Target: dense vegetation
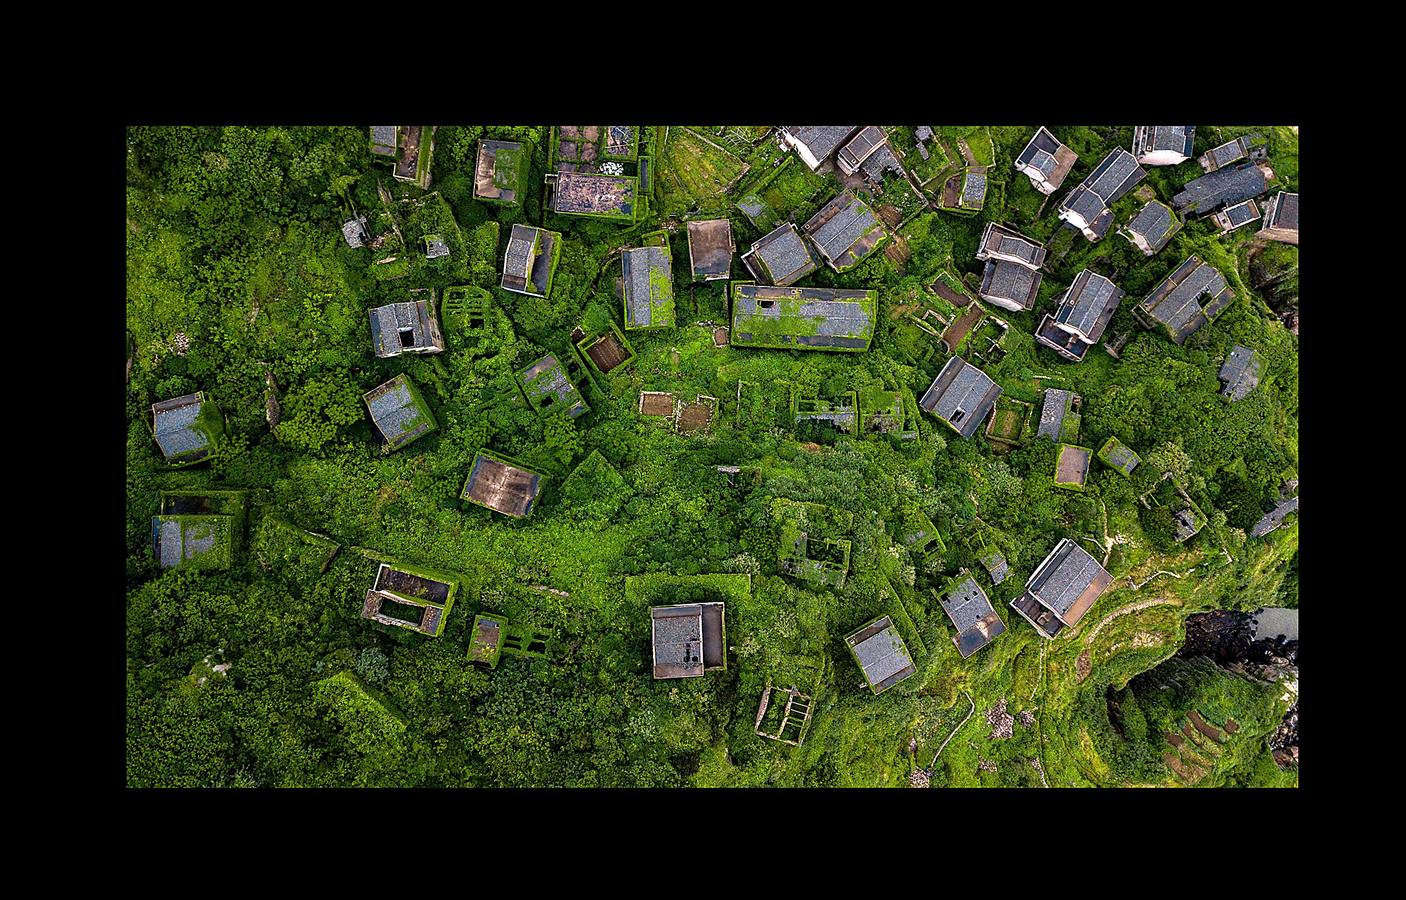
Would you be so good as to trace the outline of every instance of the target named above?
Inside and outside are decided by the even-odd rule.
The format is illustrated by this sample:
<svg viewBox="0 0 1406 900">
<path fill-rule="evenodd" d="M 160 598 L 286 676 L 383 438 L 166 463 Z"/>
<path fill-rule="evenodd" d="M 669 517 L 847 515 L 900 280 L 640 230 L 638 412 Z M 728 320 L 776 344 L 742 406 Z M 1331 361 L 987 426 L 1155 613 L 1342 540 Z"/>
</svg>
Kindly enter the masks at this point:
<svg viewBox="0 0 1406 900">
<path fill-rule="evenodd" d="M 833 175 L 814 175 L 756 127 L 640 129 L 659 168 L 649 220 L 631 225 L 552 215 L 541 197 L 551 129 L 442 126 L 436 131 L 430 192 L 397 182 L 369 154 L 366 128 L 135 127 L 128 132 L 127 771 L 131 786 L 536 785 L 905 785 L 949 737 L 931 776 L 934 786 L 1173 783 L 1156 750 L 1157 729 L 1188 711 L 1237 717 L 1241 742 L 1219 776 L 1223 783 L 1296 784 L 1263 750 L 1279 701 L 1201 673 L 1207 684 L 1152 695 L 1128 683 L 1174 654 L 1192 611 L 1297 604 L 1297 522 L 1260 540 L 1245 537 L 1298 461 L 1298 342 L 1276 315 L 1297 302 L 1297 247 L 1253 243 L 1254 225 L 1223 236 L 1206 220 L 1193 221 L 1151 259 L 1115 233 L 1093 245 L 1066 227 L 1012 164 L 1034 128 L 943 129 L 994 156 L 984 210 L 969 219 L 933 211 L 906 180 L 889 178 L 873 203 L 896 211 L 899 252 L 878 252 L 843 275 L 824 267 L 802 283 L 877 289 L 881 320 L 869 353 L 833 354 L 715 348 L 710 323 L 727 323 L 726 282 L 690 285 L 683 217 L 729 216 L 740 251 L 764 233 L 735 204 L 758 197 L 763 221 L 803 221 L 842 188 Z M 1008 451 L 982 436 L 965 441 L 914 406 L 947 355 L 903 320 L 941 270 L 977 274 L 976 243 L 986 221 L 1008 222 L 1052 249 L 1035 310 L 1011 315 L 1000 361 L 982 365 L 1010 397 L 1039 406 L 1045 387 L 1068 387 L 1083 397 L 1080 445 L 1095 448 L 1114 435 L 1144 460 L 1130 479 L 1095 461 L 1082 494 L 1053 487 L 1055 445 L 1031 439 Z M 661 227 L 671 234 L 678 328 L 628 334 L 638 358 L 626 370 L 577 378 L 591 411 L 575 420 L 518 403 L 511 375 L 549 351 L 568 361 L 574 326 L 595 335 L 620 322 L 618 251 Z M 248 490 L 246 537 L 229 570 L 159 569 L 150 536 L 163 489 Z M 448 353 L 378 360 L 370 347 L 367 310 L 421 288 L 472 285 L 492 293 L 489 321 L 472 341 L 445 323 Z M 1047 642 L 1006 605 L 1060 537 L 1105 554 L 1115 582 L 1073 633 Z M 647 606 L 721 595 L 727 597 L 728 668 L 693 680 L 652 680 Z M 359 617 L 375 565 L 362 549 L 457 574 L 461 586 L 443 634 L 435 639 Z M 1097 348 L 1075 366 L 1033 342 L 1034 325 L 1085 266 L 1107 275 L 1127 292 L 1108 334 L 1131 334 L 1117 359 Z M 1235 304 L 1181 347 L 1133 322 L 1130 308 L 1191 252 L 1220 268 L 1237 292 Z M 780 573 L 781 498 L 829 507 L 828 528 L 851 542 L 848 580 L 837 590 Z M 151 437 L 151 403 L 202 389 L 226 413 L 225 435 L 206 465 L 168 468 Z M 900 394 L 917 439 L 795 431 L 789 416 L 793 397 L 837 397 Z M 458 499 L 478 447 L 517 458 L 546 475 L 546 490 L 530 519 L 514 521 Z M 418 385 L 440 428 L 398 452 L 380 453 L 360 395 L 401 372 Z M 968 661 L 958 656 L 936 594 L 963 567 L 979 574 L 1008 631 Z M 877 698 L 869 693 L 841 638 L 885 612 L 898 623 L 919 673 Z M 538 223 L 565 236 L 550 296 L 530 298 L 497 287 L 511 223 Z M 547 658 L 507 655 L 489 672 L 465 658 L 475 612 L 495 611 L 552 635 Z M 524 202 L 508 207 L 473 200 L 473 164 L 480 136 L 524 142 Z M 758 701 L 767 682 L 813 694 L 815 713 L 803 746 L 791 748 L 752 733 Z M 720 400 L 709 429 L 682 435 L 636 413 L 641 389 Z M 1264 361 L 1259 388 L 1233 405 L 1218 396 L 1217 366 L 1234 343 L 1255 347 Z M 1166 471 L 1205 514 L 1205 529 L 1177 544 L 1167 507 L 1139 503 Z M 1079 155 L 1067 190 L 1114 147 L 1131 145 L 1131 127 L 1054 128 Z M 355 210 L 380 234 L 393 221 L 406 248 L 395 264 L 344 243 L 339 227 Z M 1297 190 L 1297 137 L 1289 128 L 1264 129 L 1279 188 Z M 1150 170 L 1146 184 L 1164 201 L 1200 169 L 1194 162 Z M 1034 712 L 1009 738 L 990 739 L 984 714 L 1004 698 L 1009 713 Z M 1012 575 L 994 589 L 975 560 L 987 545 L 1005 553 Z M 1202 127 L 1195 138 L 1198 154 L 1251 128 Z M 425 234 L 440 234 L 452 254 L 432 261 L 417 251 Z M 911 128 L 897 128 L 891 140 L 912 161 Z M 1114 208 L 1123 223 L 1142 202 L 1131 195 Z M 904 543 L 930 521 L 938 539 Z M 269 427 L 270 392 L 282 412 Z M 683 579 L 723 573 L 751 579 Z"/>
</svg>

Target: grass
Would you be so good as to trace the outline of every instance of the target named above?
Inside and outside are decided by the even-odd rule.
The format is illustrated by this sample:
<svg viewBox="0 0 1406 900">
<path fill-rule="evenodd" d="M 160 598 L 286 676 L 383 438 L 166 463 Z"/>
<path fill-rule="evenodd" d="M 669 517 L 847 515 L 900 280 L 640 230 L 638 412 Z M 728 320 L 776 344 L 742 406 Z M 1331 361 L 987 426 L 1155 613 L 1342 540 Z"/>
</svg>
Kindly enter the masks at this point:
<svg viewBox="0 0 1406 900">
<path fill-rule="evenodd" d="M 668 142 L 659 156 L 657 189 L 661 212 L 666 216 L 680 215 L 697 207 L 713 213 L 725 207 L 724 195 L 728 187 L 749 170 L 742 160 L 713 141 L 687 128 L 675 127 L 670 130 Z"/>
</svg>

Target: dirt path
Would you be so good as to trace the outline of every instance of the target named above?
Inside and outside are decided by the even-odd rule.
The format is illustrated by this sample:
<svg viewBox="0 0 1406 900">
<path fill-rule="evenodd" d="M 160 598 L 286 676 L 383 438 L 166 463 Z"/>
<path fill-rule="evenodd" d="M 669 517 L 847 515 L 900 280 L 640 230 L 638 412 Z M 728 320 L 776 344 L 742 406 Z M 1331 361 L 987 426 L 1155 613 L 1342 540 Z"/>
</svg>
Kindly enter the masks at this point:
<svg viewBox="0 0 1406 900">
<path fill-rule="evenodd" d="M 1085 646 L 1091 646 L 1094 639 L 1103 626 L 1114 619 L 1129 613 L 1160 605 L 1173 605 L 1178 606 L 1182 605 L 1182 600 L 1158 598 L 1134 603 L 1117 610 L 1100 620 L 1085 637 Z"/>
<path fill-rule="evenodd" d="M 975 710 L 975 704 L 973 699 L 969 693 L 964 691 L 968 699 L 971 706 L 968 715 L 953 730 L 934 755 L 932 762 L 929 768 L 935 767 L 936 761 L 941 752 L 955 735 L 971 718 Z"/>
</svg>

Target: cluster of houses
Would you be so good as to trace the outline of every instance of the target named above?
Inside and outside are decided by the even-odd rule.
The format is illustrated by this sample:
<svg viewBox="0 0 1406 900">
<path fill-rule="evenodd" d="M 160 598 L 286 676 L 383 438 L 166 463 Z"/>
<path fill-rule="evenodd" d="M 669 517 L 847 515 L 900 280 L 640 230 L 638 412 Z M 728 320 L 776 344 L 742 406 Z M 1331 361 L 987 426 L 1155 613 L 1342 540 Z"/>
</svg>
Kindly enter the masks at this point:
<svg viewBox="0 0 1406 900">
<path fill-rule="evenodd" d="M 754 280 L 730 282 L 731 328 L 724 340 L 739 347 L 860 352 L 872 346 L 879 309 L 876 291 L 796 286 L 823 264 L 843 273 L 871 255 L 890 235 L 875 211 L 848 186 L 801 226 L 786 221 L 753 243 L 739 259 Z M 1219 145 L 1197 160 L 1204 172 L 1165 204 L 1151 199 L 1118 231 L 1148 257 L 1164 249 L 1190 214 L 1209 215 L 1226 232 L 1260 220 L 1263 238 L 1297 244 L 1297 193 L 1280 192 L 1258 205 L 1273 176 L 1256 135 Z M 640 153 L 636 126 L 563 126 L 553 132 L 548 208 L 556 213 L 635 221 L 648 193 L 651 161 Z M 1102 241 L 1114 224 L 1113 206 L 1146 178 L 1145 166 L 1179 165 L 1192 157 L 1194 126 L 1136 126 L 1131 150 L 1113 149 L 1059 201 L 1056 214 L 1090 241 Z M 153 544 L 160 564 L 228 566 L 242 525 L 243 495 L 237 491 L 163 495 L 161 513 L 153 521 Z M 1113 582 L 1103 565 L 1074 540 L 1059 539 L 1009 606 L 1047 639 L 1075 626 Z M 650 606 L 651 662 L 655 679 L 691 678 L 727 668 L 724 601 Z M 458 586 L 453 575 L 383 560 L 363 601 L 362 618 L 435 636 L 441 635 Z M 1224 275 L 1193 254 L 1167 275 L 1133 310 L 1140 321 L 1181 343 L 1235 299 Z M 1075 364 L 1100 342 L 1124 294 L 1103 274 L 1085 268 L 1034 331 L 1036 341 Z M 977 297 L 1012 312 L 1033 310 L 1048 253 L 1046 246 L 1005 225 L 990 222 L 983 231 L 975 258 L 984 263 Z M 813 171 L 830 164 L 847 176 L 874 183 L 902 167 L 879 126 L 784 126 L 779 137 Z M 654 232 L 620 253 L 622 316 L 625 331 L 675 326 L 673 265 L 667 233 Z M 1002 388 L 981 368 L 953 352 L 917 404 L 963 438 L 972 438 L 1000 403 Z M 373 353 L 379 358 L 445 352 L 433 291 L 422 289 L 368 312 Z M 199 392 L 154 404 L 151 429 L 162 453 L 173 466 L 202 461 L 216 448 L 224 423 L 218 408 Z M 538 500 L 544 476 L 517 460 L 485 448 L 477 451 L 459 497 L 510 518 L 527 518 Z M 842 638 L 870 690 L 877 695 L 913 676 L 918 670 L 892 616 L 882 614 Z M 541 298 L 550 295 L 563 235 L 532 224 L 511 225 L 499 285 L 505 291 Z M 384 452 L 397 450 L 437 429 L 435 418 L 414 384 L 402 373 L 363 395 Z M 939 594 L 959 655 L 965 660 L 1001 636 L 1007 628 L 980 583 L 964 570 Z M 1054 484 L 1081 491 L 1095 453 L 1078 445 L 1080 398 L 1061 388 L 1046 389 L 1035 435 L 1059 444 Z M 530 151 L 514 141 L 482 140 L 475 161 L 472 196 L 487 203 L 520 204 Z M 849 566 L 848 539 L 815 539 L 798 527 L 783 537 L 780 564 L 785 574 L 840 589 Z M 434 126 L 370 126 L 371 151 L 392 163 L 394 178 L 428 189 Z M 690 275 L 694 282 L 730 280 L 735 249 L 730 221 L 724 218 L 686 222 Z M 469 659 L 491 669 L 504 651 L 542 656 L 547 636 L 486 611 L 474 619 Z M 583 415 L 589 408 L 556 355 L 549 354 L 514 374 L 529 405 Z M 1045 127 L 1040 127 L 1013 163 L 1047 197 L 1060 189 L 1079 158 Z M 774 692 L 768 684 L 757 716 L 758 735 L 799 744 L 810 716 L 811 698 L 790 687 L 774 734 L 761 728 Z M 1241 400 L 1257 386 L 1262 363 L 1254 350 L 1236 344 L 1219 371 L 1227 401 Z M 633 356 L 618 329 L 609 334 L 572 337 L 603 371 Z M 1141 462 L 1133 450 L 1111 436 L 1096 458 L 1127 478 Z M 646 391 L 640 397 L 640 415 L 681 417 L 673 394 Z M 857 426 L 858 405 L 814 404 L 804 414 Z M 1297 511 L 1297 494 L 1285 497 L 1251 532 L 1262 537 Z M 1010 570 L 1000 551 L 987 547 L 979 558 L 994 587 Z M 355 217 L 341 229 L 352 248 L 368 242 L 365 217 Z M 426 235 L 427 259 L 450 253 L 439 235 Z"/>
</svg>

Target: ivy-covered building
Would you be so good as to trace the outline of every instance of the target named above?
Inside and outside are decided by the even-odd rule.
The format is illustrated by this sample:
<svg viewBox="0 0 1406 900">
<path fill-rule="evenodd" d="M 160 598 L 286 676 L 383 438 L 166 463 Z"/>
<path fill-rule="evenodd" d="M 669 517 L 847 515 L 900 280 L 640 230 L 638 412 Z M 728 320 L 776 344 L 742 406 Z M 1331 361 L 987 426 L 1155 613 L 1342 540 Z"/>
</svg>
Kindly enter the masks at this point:
<svg viewBox="0 0 1406 900">
<path fill-rule="evenodd" d="M 1152 256 L 1162 249 L 1181 228 L 1182 224 L 1175 212 L 1168 206 L 1156 200 L 1151 200 L 1126 225 L 1118 230 L 1147 256 Z"/>
<path fill-rule="evenodd" d="M 242 540 L 246 503 L 245 491 L 217 490 L 212 491 L 163 491 L 160 495 L 159 514 L 153 518 L 152 529 L 153 552 L 160 568 L 188 567 L 198 569 L 229 569 Z"/>
<path fill-rule="evenodd" d="M 651 607 L 651 654 L 653 678 L 668 679 L 703 676 L 705 672 L 725 669 L 725 603 L 720 601 Z"/>
<path fill-rule="evenodd" d="M 548 295 L 560 253 L 561 234 L 529 225 L 513 224 L 505 252 L 503 270 L 500 285 L 504 290 L 532 296 L 544 297 Z"/>
<path fill-rule="evenodd" d="M 848 191 L 844 191 L 828 202 L 802 227 L 828 265 L 837 272 L 843 272 L 858 264 L 877 248 L 886 236 L 886 230 L 869 205 Z"/>
<path fill-rule="evenodd" d="M 675 303 L 672 280 L 672 260 L 666 239 L 659 244 L 625 250 L 622 254 L 622 268 L 624 299 L 624 326 L 627 330 L 666 327 L 672 327 L 675 322 Z"/>
<path fill-rule="evenodd" d="M 1074 541 L 1064 538 L 1059 541 L 1047 557 L 1032 573 L 1023 594 L 1009 604 L 1043 636 L 1053 638 L 1066 627 L 1074 627 L 1112 583 L 1112 577 L 1097 560 Z"/>
<path fill-rule="evenodd" d="M 481 449 L 476 455 L 461 495 L 462 499 L 514 518 L 525 518 L 530 514 L 540 491 L 541 475 L 509 459 Z"/>
<path fill-rule="evenodd" d="M 475 199 L 507 205 L 514 205 L 520 202 L 524 163 L 523 145 L 519 143 L 493 140 L 480 140 L 476 161 L 473 195 Z"/>
<path fill-rule="evenodd" d="M 539 412 L 550 409 L 565 408 L 570 417 L 575 418 L 587 412 L 589 408 L 576 386 L 571 381 L 555 355 L 547 354 L 516 374 L 517 379 L 530 407 Z"/>
<path fill-rule="evenodd" d="M 1176 344 L 1181 344 L 1202 326 L 1215 319 L 1234 299 L 1235 295 L 1225 277 L 1215 268 L 1192 255 L 1164 279 L 1134 310 L 1135 316 L 1148 327 L 1162 327 Z"/>
<path fill-rule="evenodd" d="M 1055 388 L 1047 388 L 1044 394 L 1042 407 L 1037 429 L 1037 438 L 1044 438 L 1057 442 L 1067 442 L 1077 440 L 1080 415 L 1073 411 L 1075 395 L 1066 390 Z"/>
<path fill-rule="evenodd" d="M 223 434 L 224 417 L 216 404 L 206 399 L 203 391 L 155 403 L 152 407 L 152 432 L 165 459 L 173 465 L 188 465 L 206 459 Z"/>
<path fill-rule="evenodd" d="M 1130 477 L 1135 468 L 1140 464 L 1140 458 L 1133 450 L 1123 443 L 1115 436 L 1110 436 L 1098 452 L 1098 458 L 1107 465 L 1116 470 L 1126 477 Z"/>
<path fill-rule="evenodd" d="M 952 640 L 962 658 L 968 658 L 1004 632 L 1005 626 L 986 594 L 973 578 L 969 576 L 948 587 L 939 599 L 943 609 L 956 630 Z"/>
<path fill-rule="evenodd" d="M 457 578 L 402 563 L 382 563 L 378 567 L 375 580 L 365 597 L 360 617 L 388 625 L 405 628 L 435 637 L 442 633 L 457 590 Z"/>
<path fill-rule="evenodd" d="M 732 303 L 731 344 L 741 347 L 861 352 L 868 349 L 873 339 L 877 312 L 877 292 L 870 290 L 767 286 L 744 282 L 732 282 Z"/>
<path fill-rule="evenodd" d="M 363 397 L 375 429 L 382 438 L 382 452 L 392 452 L 436 430 L 437 424 L 425 401 L 409 378 L 402 373 L 366 393 Z"/>
<path fill-rule="evenodd" d="M 435 354 L 445 351 L 445 343 L 435 315 L 432 296 L 428 299 L 393 303 L 369 310 L 373 350 L 378 358 L 392 358 L 406 353 Z"/>
<path fill-rule="evenodd" d="M 845 637 L 846 646 L 860 667 L 865 681 L 873 694 L 878 695 L 915 674 L 917 670 L 905 644 L 891 618 L 886 615 L 870 621 Z"/>
</svg>

